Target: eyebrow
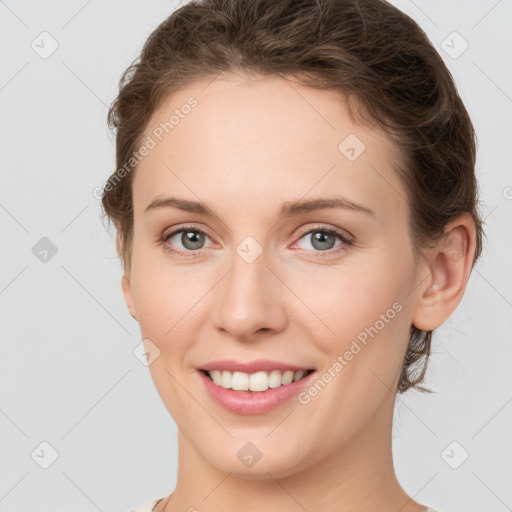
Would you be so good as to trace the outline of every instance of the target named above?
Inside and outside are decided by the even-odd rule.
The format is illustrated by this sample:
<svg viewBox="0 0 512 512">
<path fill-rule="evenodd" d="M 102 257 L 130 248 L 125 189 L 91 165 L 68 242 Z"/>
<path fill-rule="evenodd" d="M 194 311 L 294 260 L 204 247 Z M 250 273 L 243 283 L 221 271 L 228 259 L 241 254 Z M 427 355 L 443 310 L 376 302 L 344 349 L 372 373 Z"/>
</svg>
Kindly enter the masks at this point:
<svg viewBox="0 0 512 512">
<path fill-rule="evenodd" d="M 284 202 L 279 209 L 278 218 L 291 217 L 322 209 L 334 209 L 339 208 L 362 212 L 370 215 L 375 216 L 374 212 L 364 205 L 356 203 L 341 197 L 333 198 L 321 198 L 306 200 L 299 200 Z M 144 213 L 156 209 L 173 207 L 187 212 L 200 214 L 212 217 L 216 217 L 214 211 L 207 205 L 204 202 L 188 200 L 175 197 L 166 197 L 164 198 L 156 198 L 145 208 Z"/>
</svg>

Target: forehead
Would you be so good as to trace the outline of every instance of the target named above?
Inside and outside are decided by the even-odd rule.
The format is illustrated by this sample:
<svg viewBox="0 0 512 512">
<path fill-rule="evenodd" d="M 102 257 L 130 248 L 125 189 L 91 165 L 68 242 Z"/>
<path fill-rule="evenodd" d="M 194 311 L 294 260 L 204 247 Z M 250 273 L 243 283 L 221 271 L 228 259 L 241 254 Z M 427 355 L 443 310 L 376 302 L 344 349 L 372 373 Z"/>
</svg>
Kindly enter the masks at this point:
<svg viewBox="0 0 512 512">
<path fill-rule="evenodd" d="M 406 195 L 394 169 L 397 149 L 380 129 L 352 124 L 342 96 L 338 92 L 315 89 L 278 76 L 252 77 L 226 75 L 194 82 L 170 96 L 154 114 L 145 131 L 143 140 L 152 139 L 154 146 L 138 165 L 134 181 L 134 208 L 141 211 L 156 195 L 180 191 L 192 199 L 195 192 L 232 203 L 235 192 L 242 202 L 254 197 L 268 201 L 296 199 L 310 192 L 315 195 L 339 192 L 356 202 L 369 203 L 384 209 Z"/>
</svg>

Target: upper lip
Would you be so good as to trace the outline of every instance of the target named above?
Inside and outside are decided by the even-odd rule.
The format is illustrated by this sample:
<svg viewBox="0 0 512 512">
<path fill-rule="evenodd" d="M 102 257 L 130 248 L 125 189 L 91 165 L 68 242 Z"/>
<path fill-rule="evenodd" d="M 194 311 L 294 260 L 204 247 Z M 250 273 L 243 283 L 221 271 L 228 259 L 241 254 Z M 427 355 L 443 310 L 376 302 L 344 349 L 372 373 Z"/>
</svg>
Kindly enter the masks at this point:
<svg viewBox="0 0 512 512">
<path fill-rule="evenodd" d="M 303 371 L 312 370 L 311 367 L 296 365 L 279 361 L 265 360 L 257 360 L 249 362 L 244 362 L 232 360 L 217 360 L 205 364 L 200 367 L 200 369 L 209 371 L 218 370 L 237 371 L 251 374 L 260 371 L 269 371 L 274 370 L 289 371 Z"/>
</svg>

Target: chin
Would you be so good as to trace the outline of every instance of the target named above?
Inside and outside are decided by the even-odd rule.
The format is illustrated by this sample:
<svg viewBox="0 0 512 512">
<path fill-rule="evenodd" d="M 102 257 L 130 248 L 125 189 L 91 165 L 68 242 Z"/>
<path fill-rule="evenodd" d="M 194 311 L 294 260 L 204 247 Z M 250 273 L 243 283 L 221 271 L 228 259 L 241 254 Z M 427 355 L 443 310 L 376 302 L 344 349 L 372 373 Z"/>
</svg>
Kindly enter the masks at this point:
<svg viewBox="0 0 512 512">
<path fill-rule="evenodd" d="M 278 446 L 263 448 L 260 452 L 252 443 L 248 442 L 239 447 L 240 443 L 233 449 L 230 447 L 221 453 L 215 453 L 208 457 L 210 464 L 220 471 L 226 473 L 231 473 L 232 477 L 248 480 L 270 480 L 278 478 L 283 478 L 294 474 L 301 469 L 302 466 L 306 466 L 304 458 L 299 450 L 289 454 L 281 452 Z M 233 454 L 233 457 L 226 457 L 226 453 Z"/>
</svg>

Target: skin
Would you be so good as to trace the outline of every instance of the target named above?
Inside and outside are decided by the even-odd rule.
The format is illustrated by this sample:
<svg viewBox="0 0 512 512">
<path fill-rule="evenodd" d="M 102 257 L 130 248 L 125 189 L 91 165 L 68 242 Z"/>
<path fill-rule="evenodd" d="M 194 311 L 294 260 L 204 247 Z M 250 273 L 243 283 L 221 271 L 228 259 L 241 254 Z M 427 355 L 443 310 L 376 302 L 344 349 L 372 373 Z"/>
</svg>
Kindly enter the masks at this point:
<svg viewBox="0 0 512 512">
<path fill-rule="evenodd" d="M 194 96 L 199 103 L 139 164 L 133 181 L 134 235 L 131 267 L 123 275 L 122 288 L 130 314 L 139 322 L 143 339 L 149 339 L 161 352 L 149 367 L 157 390 L 178 427 L 179 456 L 177 486 L 170 497 L 157 503 L 156 512 L 192 510 L 206 511 L 345 511 L 420 512 L 425 508 L 410 498 L 397 481 L 393 467 L 391 437 L 395 393 L 412 326 L 427 330 L 437 328 L 452 314 L 463 296 L 474 256 L 475 234 L 472 219 L 466 213 L 447 226 L 445 238 L 417 264 L 408 230 L 409 212 L 406 192 L 393 168 L 395 148 L 380 130 L 353 124 L 339 95 L 307 87 L 280 77 L 224 75 L 195 82 L 169 98 L 155 113 L 143 137 Z M 224 410 L 207 396 L 195 368 L 219 358 L 247 361 L 263 358 L 285 361 L 324 372 L 350 348 L 352 341 L 398 302 L 402 308 L 307 405 L 294 398 L 264 415 L 243 416 Z M 373 214 L 347 209 L 324 209 L 280 219 L 276 213 L 283 202 L 337 196 L 365 205 Z M 170 196 L 205 202 L 216 214 L 211 217 L 170 207 L 143 211 L 155 199 Z M 178 229 L 186 223 L 207 233 L 199 249 L 183 244 L 182 232 L 162 244 L 157 243 L 163 233 Z M 325 232 L 334 247 L 322 250 L 307 231 L 323 224 L 356 238 L 352 246 Z M 357 159 L 350 162 L 337 147 L 350 134 L 355 134 L 367 146 Z M 263 252 L 250 264 L 235 249 L 249 236 L 255 239 Z M 238 451 L 250 441 L 263 455 L 250 469 L 237 458 Z M 165 246 L 188 252 L 188 256 L 167 252 Z"/>
</svg>

